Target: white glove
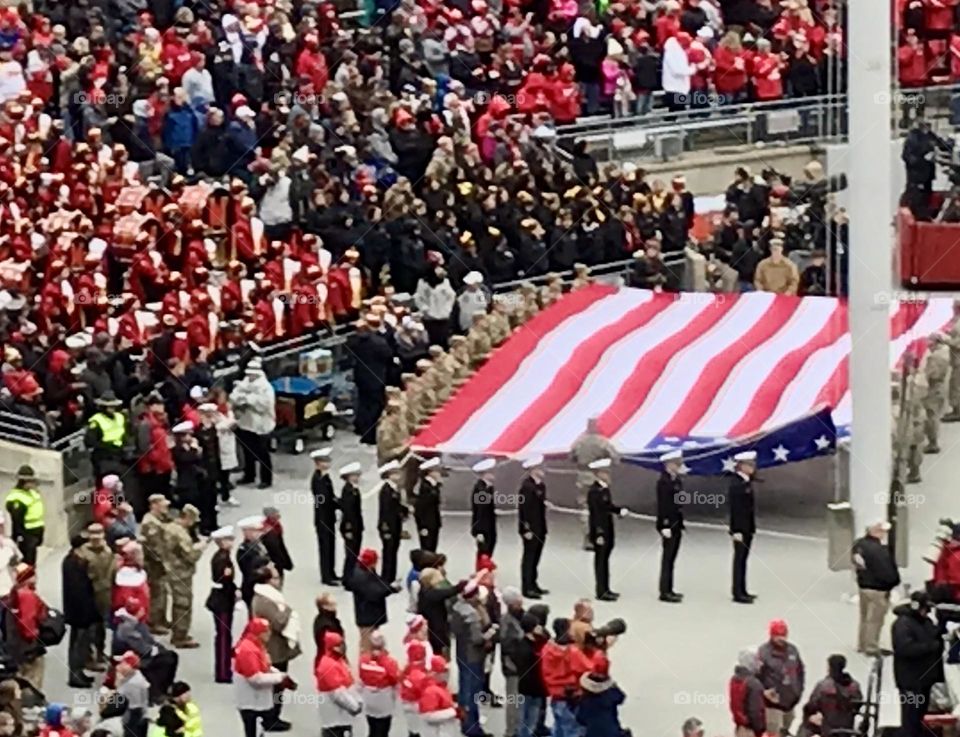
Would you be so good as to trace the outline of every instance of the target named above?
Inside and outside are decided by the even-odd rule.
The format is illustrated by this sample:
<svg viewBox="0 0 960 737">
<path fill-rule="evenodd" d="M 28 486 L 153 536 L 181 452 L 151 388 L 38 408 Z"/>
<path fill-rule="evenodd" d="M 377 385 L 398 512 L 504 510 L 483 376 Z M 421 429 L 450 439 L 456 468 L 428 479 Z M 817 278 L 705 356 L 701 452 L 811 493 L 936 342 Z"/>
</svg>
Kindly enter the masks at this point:
<svg viewBox="0 0 960 737">
<path fill-rule="evenodd" d="M 743 542 L 743 535 L 740 533 L 734 533 L 732 536 L 734 542 L 741 543 Z"/>
<path fill-rule="evenodd" d="M 664 539 L 671 539 L 672 537 L 672 531 L 668 528 L 664 528 L 666 529 L 661 530 L 661 534 Z"/>
<path fill-rule="evenodd" d="M 523 538 L 528 541 L 533 539 L 533 533 L 528 531 L 528 532 L 523 533 Z"/>
<path fill-rule="evenodd" d="M 426 528 L 422 528 L 420 531 L 420 535 L 422 536 L 426 536 L 429 534 L 427 529 Z"/>
<path fill-rule="evenodd" d="M 855 553 L 853 556 L 853 561 L 857 568 L 865 568 L 865 562 L 861 554 Z"/>
<path fill-rule="evenodd" d="M 605 539 L 601 536 L 596 538 L 595 542 L 595 546 L 603 547 L 605 543 Z"/>
<path fill-rule="evenodd" d="M 628 512 L 627 508 L 621 507 L 619 511 L 619 517 L 623 517 L 627 516 Z"/>
<path fill-rule="evenodd" d="M 485 538 L 483 534 L 477 534 L 475 537 L 477 544 L 483 544 L 485 540 Z"/>
</svg>

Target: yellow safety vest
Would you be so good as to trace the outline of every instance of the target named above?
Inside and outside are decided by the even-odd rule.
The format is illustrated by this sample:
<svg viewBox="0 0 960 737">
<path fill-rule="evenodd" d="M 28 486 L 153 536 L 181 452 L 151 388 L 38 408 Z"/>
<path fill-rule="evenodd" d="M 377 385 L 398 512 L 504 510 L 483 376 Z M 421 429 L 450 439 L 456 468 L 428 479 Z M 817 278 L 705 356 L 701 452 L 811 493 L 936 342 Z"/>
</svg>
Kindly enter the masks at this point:
<svg viewBox="0 0 960 737">
<path fill-rule="evenodd" d="M 181 707 L 176 708 L 177 714 L 184 721 L 183 737 L 203 737 L 203 730 L 199 708 L 194 702 L 190 701 L 185 704 Z"/>
<path fill-rule="evenodd" d="M 125 416 L 121 413 L 117 411 L 112 418 L 102 413 L 98 413 L 92 416 L 89 421 L 90 426 L 94 426 L 100 429 L 102 438 L 102 442 L 106 445 L 111 445 L 118 448 L 122 446 L 125 435 L 125 425 L 126 421 Z"/>
<path fill-rule="evenodd" d="M 24 529 L 30 530 L 44 527 L 44 506 L 43 499 L 39 492 L 33 489 L 26 490 L 16 487 L 11 490 L 6 499 L 5 505 L 12 502 L 21 504 L 25 507 L 24 525 Z"/>
</svg>

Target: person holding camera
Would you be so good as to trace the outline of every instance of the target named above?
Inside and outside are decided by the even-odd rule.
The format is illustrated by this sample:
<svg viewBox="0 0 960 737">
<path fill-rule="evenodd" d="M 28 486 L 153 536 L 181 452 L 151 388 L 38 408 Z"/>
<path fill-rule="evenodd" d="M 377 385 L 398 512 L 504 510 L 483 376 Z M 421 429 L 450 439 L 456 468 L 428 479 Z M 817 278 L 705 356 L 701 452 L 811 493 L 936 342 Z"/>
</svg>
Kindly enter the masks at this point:
<svg viewBox="0 0 960 737">
<path fill-rule="evenodd" d="M 614 544 L 614 516 L 623 514 L 625 510 L 613 503 L 609 485 L 611 474 L 612 459 L 604 458 L 591 462 L 588 467 L 594 475 L 595 479 L 587 494 L 587 503 L 590 535 L 594 550 L 594 563 L 597 600 L 615 603 L 620 595 L 610 590 L 609 582 L 609 562 Z"/>
<path fill-rule="evenodd" d="M 756 529 L 754 496 L 752 482 L 756 469 L 756 459 L 757 455 L 755 451 L 745 451 L 734 455 L 735 469 L 729 488 L 729 510 L 730 514 L 729 531 L 734 547 L 732 579 L 732 594 L 734 603 L 752 604 L 756 597 L 748 593 L 746 587 L 747 563 Z"/>
<path fill-rule="evenodd" d="M 664 468 L 658 480 L 656 490 L 657 505 L 656 528 L 662 539 L 662 548 L 659 585 L 659 600 L 668 603 L 680 603 L 684 597 L 674 591 L 674 569 L 680 546 L 684 525 L 682 507 L 685 493 L 683 487 L 681 477 L 683 466 L 682 451 L 674 450 L 659 456 Z"/>
<path fill-rule="evenodd" d="M 902 733 L 904 737 L 920 737 L 929 733 L 924 726 L 924 718 L 930 706 L 930 693 L 933 685 L 944 681 L 943 658 L 944 645 L 937 626 L 929 616 L 932 610 L 928 595 L 922 591 L 916 591 L 911 594 L 909 602 L 898 606 L 894 611 L 897 618 L 892 626 L 892 641 L 895 683 L 899 693 Z"/>
</svg>

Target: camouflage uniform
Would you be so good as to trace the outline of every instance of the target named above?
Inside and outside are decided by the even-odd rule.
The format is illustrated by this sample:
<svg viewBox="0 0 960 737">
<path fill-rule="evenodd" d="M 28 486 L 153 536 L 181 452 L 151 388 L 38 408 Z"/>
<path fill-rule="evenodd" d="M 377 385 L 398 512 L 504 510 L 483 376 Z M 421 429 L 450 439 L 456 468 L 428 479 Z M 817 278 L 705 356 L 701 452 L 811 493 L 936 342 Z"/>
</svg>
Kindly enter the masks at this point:
<svg viewBox="0 0 960 737">
<path fill-rule="evenodd" d="M 475 316 L 474 323 L 469 332 L 467 338 L 467 350 L 469 355 L 471 367 L 475 369 L 484 363 L 492 349 L 492 346 L 487 324 L 487 315 L 479 314 Z"/>
<path fill-rule="evenodd" d="M 592 278 L 590 275 L 590 270 L 588 266 L 579 263 L 574 265 L 574 278 L 571 287 L 571 292 L 586 286 L 592 283 Z"/>
<path fill-rule="evenodd" d="M 522 314 L 522 320 L 524 323 L 528 321 L 538 314 L 540 310 L 540 306 L 537 297 L 537 290 L 532 284 L 526 283 L 520 286 L 520 292 L 522 299 L 522 305 L 519 310 Z"/>
<path fill-rule="evenodd" d="M 174 521 L 168 524 L 167 535 L 167 557 L 166 566 L 170 582 L 172 605 L 172 632 L 171 643 L 175 646 L 189 645 L 191 641 L 189 634 L 192 619 L 193 599 L 193 580 L 196 570 L 196 565 L 202 555 L 203 547 L 202 543 L 195 543 L 186 527 L 179 521 Z M 182 513 L 193 525 L 199 520 L 199 511 L 192 504 L 186 504 Z"/>
<path fill-rule="evenodd" d="M 377 462 L 379 467 L 391 460 L 400 460 L 406 452 L 409 435 L 405 421 L 401 414 L 402 404 L 396 400 L 390 400 L 387 405 L 385 412 L 381 417 L 377 429 Z"/>
<path fill-rule="evenodd" d="M 158 517 L 151 512 L 147 512 L 142 519 L 140 529 L 140 540 L 144 553 L 144 569 L 146 573 L 150 592 L 150 602 L 149 623 L 152 630 L 160 632 L 169 628 L 169 622 L 167 618 L 168 594 L 169 584 L 166 568 L 167 532 L 168 516 Z"/>
<path fill-rule="evenodd" d="M 943 417 L 943 421 L 950 422 L 960 421 L 960 303 L 954 302 L 954 320 L 948 331 L 946 342 L 949 348 L 951 370 L 948 387 L 948 397 L 950 408 L 949 414 Z"/>
<path fill-rule="evenodd" d="M 453 382 L 455 386 L 459 386 L 471 376 L 472 372 L 468 348 L 468 342 L 466 336 L 457 335 L 452 337 L 450 342 L 451 348 L 448 358 L 448 362 L 453 378 Z"/>
<path fill-rule="evenodd" d="M 95 644 L 98 658 L 102 659 L 105 654 L 105 628 L 111 614 L 111 606 L 112 586 L 117 567 L 115 554 L 105 542 L 101 541 L 99 545 L 95 546 L 88 542 L 81 546 L 79 553 L 82 559 L 86 561 L 87 567 L 87 573 L 93 587 L 95 604 L 102 621 L 96 624 L 96 631 Z"/>
<path fill-rule="evenodd" d="M 922 449 L 925 435 L 924 428 L 926 414 L 924 408 L 924 403 L 927 393 L 926 379 L 923 370 L 917 370 L 912 373 L 908 383 L 907 413 L 908 423 L 906 429 L 908 447 L 907 451 L 908 483 L 917 483 L 921 481 L 920 468 L 922 464 Z"/>
<path fill-rule="evenodd" d="M 539 300 L 544 309 L 558 300 L 562 295 L 562 281 L 558 275 L 552 273 L 547 275 L 547 280 L 545 285 L 540 288 Z"/>
<path fill-rule="evenodd" d="M 925 421 L 924 426 L 926 442 L 925 453 L 939 453 L 938 441 L 940 420 L 943 413 L 947 397 L 946 392 L 951 371 L 949 349 L 943 340 L 935 339 L 932 343 L 926 357 L 925 371 L 927 386 L 927 393 L 923 403 L 925 411 Z"/>
<path fill-rule="evenodd" d="M 503 343 L 511 335 L 512 329 L 509 314 L 508 304 L 501 298 L 494 301 L 494 309 L 487 319 L 492 346 L 497 346 Z"/>
</svg>

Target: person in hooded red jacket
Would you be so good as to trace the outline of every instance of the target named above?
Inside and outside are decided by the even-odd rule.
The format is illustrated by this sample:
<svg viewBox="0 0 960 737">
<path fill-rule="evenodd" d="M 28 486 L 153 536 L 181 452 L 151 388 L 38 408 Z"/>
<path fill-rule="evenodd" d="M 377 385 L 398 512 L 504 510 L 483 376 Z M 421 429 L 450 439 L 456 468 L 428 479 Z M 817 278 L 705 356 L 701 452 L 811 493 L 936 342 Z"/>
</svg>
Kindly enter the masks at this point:
<svg viewBox="0 0 960 737">
<path fill-rule="evenodd" d="M 681 28 L 680 19 L 680 4 L 675 0 L 668 0 L 663 6 L 663 12 L 654 22 L 654 26 L 657 48 L 662 51 L 665 43 L 670 38 L 675 36 L 679 33 Z"/>
<path fill-rule="evenodd" d="M 549 109 L 550 103 L 549 93 L 550 85 L 544 70 L 550 65 L 549 57 L 542 55 L 534 59 L 534 68 L 527 75 L 522 86 L 517 94 L 517 107 L 520 113 L 529 114 Z"/>
<path fill-rule="evenodd" d="M 590 672 L 592 661 L 572 640 L 570 632 L 570 619 L 558 618 L 552 623 L 556 639 L 546 642 L 541 651 L 541 673 L 545 689 L 549 698 L 555 724 L 563 726 L 563 733 L 575 733 L 577 726 L 574 707 L 580 692 L 580 680 L 583 675 Z"/>
<path fill-rule="evenodd" d="M 36 569 L 30 564 L 22 563 L 17 567 L 15 584 L 6 600 L 5 634 L 9 652 L 18 664 L 18 675 L 39 690 L 43 691 L 44 657 L 46 650 L 38 640 L 40 632 L 40 626 L 47 615 L 47 606 L 36 591 Z"/>
<path fill-rule="evenodd" d="M 400 680 L 399 666 L 387 650 L 384 636 L 381 631 L 377 630 L 370 635 L 370 651 L 361 654 L 359 662 L 359 679 L 361 683 L 361 695 L 366 715 L 370 737 L 389 737 L 392 719 L 396 709 L 397 687 Z"/>
<path fill-rule="evenodd" d="M 137 472 L 141 493 L 137 499 L 141 502 L 153 494 L 169 495 L 170 491 L 170 477 L 174 466 L 170 446 L 168 419 L 165 414 L 163 398 L 158 394 L 151 394 L 146 401 L 146 409 L 140 416 L 137 428 L 137 451 L 139 455 L 137 466 Z M 145 509 L 137 509 L 141 515 Z"/>
<path fill-rule="evenodd" d="M 320 47 L 319 39 L 316 33 L 307 33 L 304 37 L 304 47 L 296 59 L 295 68 L 295 74 L 299 77 L 305 77 L 310 80 L 316 93 L 322 95 L 329 79 L 329 71 L 325 57 Z"/>
<path fill-rule="evenodd" d="M 407 662 L 400 675 L 399 686 L 399 694 L 406 721 L 408 734 L 414 735 L 422 733 L 422 721 L 419 714 L 419 702 L 428 678 L 426 660 L 427 654 L 425 642 L 417 640 L 412 640 L 406 644 Z"/>
<path fill-rule="evenodd" d="M 418 703 L 419 716 L 422 724 L 421 737 L 453 737 L 460 734 L 460 724 L 457 707 L 448 687 L 449 667 L 443 656 L 435 655 L 430 660 L 430 666 Z"/>
<path fill-rule="evenodd" d="M 354 680 L 345 656 L 345 645 L 342 635 L 333 631 L 327 631 L 323 637 L 324 653 L 315 666 L 315 678 L 317 689 L 320 695 L 320 721 L 323 726 L 322 737 L 344 737 L 351 733 L 355 719 L 362 710 L 363 704 L 354 685 Z"/>
<path fill-rule="evenodd" d="M 941 545 L 939 556 L 933 568 L 933 584 L 950 595 L 952 601 L 960 603 L 960 524 L 953 528 L 952 537 Z"/>
<path fill-rule="evenodd" d="M 151 599 L 149 585 L 143 566 L 143 558 L 142 545 L 132 540 L 123 545 L 111 593 L 111 611 L 114 615 L 121 610 L 125 610 L 132 617 L 143 623 L 147 621 Z"/>
<path fill-rule="evenodd" d="M 164 33 L 163 42 L 163 50 L 161 56 L 165 75 L 173 86 L 179 86 L 184 73 L 192 67 L 192 61 L 190 49 L 179 37 L 175 29 L 171 28 Z"/>
<path fill-rule="evenodd" d="M 924 45 L 918 37 L 915 30 L 911 28 L 906 30 L 904 40 L 897 52 L 897 58 L 900 84 L 904 87 L 917 87 L 926 85 L 928 78 L 928 64 Z"/>
<path fill-rule="evenodd" d="M 267 620 L 260 618 L 253 618 L 248 623 L 238 643 L 234 649 L 233 666 L 235 697 L 243 725 L 245 737 L 258 737 L 258 722 L 263 721 L 265 725 L 271 714 L 274 701 L 274 687 L 279 685 L 292 686 L 289 677 L 272 666 L 266 647 L 266 642 L 271 636 L 271 626 Z"/>
<path fill-rule="evenodd" d="M 751 73 L 756 99 L 761 102 L 781 99 L 783 95 L 783 89 L 782 70 L 785 64 L 781 56 L 772 52 L 770 42 L 764 38 L 757 41 L 757 51 L 752 60 Z"/>
<path fill-rule="evenodd" d="M 550 102 L 550 111 L 554 120 L 558 125 L 574 123 L 581 113 L 581 94 L 579 86 L 575 78 L 575 69 L 572 64 L 564 63 L 560 67 L 556 76 L 550 80 L 547 92 Z"/>
<path fill-rule="evenodd" d="M 123 488 L 122 480 L 115 474 L 106 474 L 101 480 L 99 487 L 95 490 L 92 501 L 92 515 L 95 522 L 100 524 L 106 529 L 111 525 L 115 517 L 118 500 L 118 496 L 122 494 Z"/>
</svg>

